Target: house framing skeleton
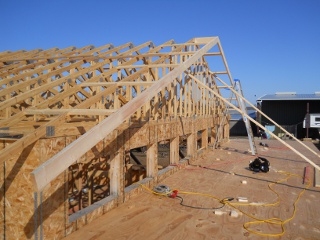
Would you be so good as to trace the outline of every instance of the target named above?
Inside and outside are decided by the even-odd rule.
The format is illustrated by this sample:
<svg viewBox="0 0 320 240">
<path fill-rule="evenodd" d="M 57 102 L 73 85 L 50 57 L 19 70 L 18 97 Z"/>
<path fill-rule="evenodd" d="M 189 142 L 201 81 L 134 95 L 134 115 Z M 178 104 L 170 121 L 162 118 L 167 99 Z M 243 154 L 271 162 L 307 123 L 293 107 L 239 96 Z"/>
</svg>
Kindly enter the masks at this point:
<svg viewBox="0 0 320 240">
<path fill-rule="evenodd" d="M 232 80 L 218 37 L 195 38 L 185 43 L 177 44 L 172 40 L 157 47 L 150 41 L 135 47 L 131 42 L 117 47 L 110 44 L 100 47 L 88 46 L 81 48 L 75 48 L 6 52 L 0 53 L 0 125 L 1 149 L 0 153 L 1 171 L 0 177 L 1 189 L 1 227 L 4 238 L 61 238 L 88 223 L 93 219 L 122 203 L 140 190 L 133 182 L 144 181 L 150 187 L 176 170 L 173 165 L 188 161 L 192 161 L 199 151 L 208 147 L 208 143 L 228 141 L 228 122 L 224 103 L 211 92 L 200 85 L 201 83 L 220 93 L 216 78 L 220 73 Z M 207 57 L 218 57 L 225 68 L 214 72 L 208 66 Z M 160 162 L 159 148 L 168 147 L 167 162 Z M 144 149 L 145 154 L 134 153 L 138 149 Z"/>
<path fill-rule="evenodd" d="M 81 48 L 70 47 L 63 49 L 57 49 L 8 52 L 0 52 L 0 187 L 0 216 L 1 237 L 8 239 L 35 238 L 33 239 L 53 238 L 60 239 L 87 224 L 97 217 L 116 207 L 141 190 L 136 181 L 151 187 L 178 169 L 175 165 L 191 163 L 201 150 L 228 141 L 229 130 L 226 100 L 221 93 L 222 88 L 230 88 L 238 101 L 239 96 L 233 90 L 234 84 L 218 37 L 193 38 L 185 43 L 178 44 L 171 40 L 158 46 L 149 41 L 136 47 L 131 43 L 115 46 L 108 44 L 101 47 L 88 46 Z M 220 65 L 208 64 L 213 57 Z"/>
</svg>

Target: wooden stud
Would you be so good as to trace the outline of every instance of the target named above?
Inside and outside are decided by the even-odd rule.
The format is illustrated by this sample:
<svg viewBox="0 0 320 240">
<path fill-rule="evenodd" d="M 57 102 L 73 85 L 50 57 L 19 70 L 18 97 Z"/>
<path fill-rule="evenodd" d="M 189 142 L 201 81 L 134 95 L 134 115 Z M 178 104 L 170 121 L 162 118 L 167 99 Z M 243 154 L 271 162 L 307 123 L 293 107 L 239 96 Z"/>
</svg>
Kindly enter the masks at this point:
<svg viewBox="0 0 320 240">
<path fill-rule="evenodd" d="M 150 144 L 147 149 L 147 157 L 146 161 L 147 171 L 147 177 L 154 178 L 156 178 L 158 174 L 158 143 L 156 142 L 151 144 Z"/>
<path fill-rule="evenodd" d="M 208 147 L 208 130 L 206 127 L 201 133 L 201 147 L 205 149 L 209 148 Z"/>
<path fill-rule="evenodd" d="M 111 155 L 110 166 L 110 194 L 115 196 L 119 196 L 121 191 L 121 180 L 122 182 L 121 175 L 121 162 L 120 153 L 117 151 Z"/>
<path fill-rule="evenodd" d="M 171 139 L 170 140 L 170 164 L 178 164 L 179 162 L 179 137 L 175 137 Z"/>
<path fill-rule="evenodd" d="M 10 55 L 11 59 L 16 58 L 17 62 L 7 65 L 1 63 L 2 56 L 0 52 L 0 62 L 10 74 L 4 83 L 6 95 L 0 97 L 0 125 L 11 128 L 7 131 L 24 133 L 24 137 L 16 141 L 0 151 L 0 162 L 5 165 L 10 156 L 19 153 L 29 145 L 44 137 L 46 126 L 55 126 L 60 135 L 84 134 L 68 146 L 63 146 L 64 150 L 59 153 L 60 148 L 54 149 L 57 154 L 42 165 L 33 174 L 36 184 L 41 183 L 36 189 L 43 189 L 46 199 L 55 191 L 54 187 L 65 183 L 64 175 L 70 165 L 77 164 L 82 174 L 88 172 L 88 177 L 79 175 L 75 183 L 81 192 L 83 180 L 87 179 L 89 188 L 89 203 L 93 206 L 84 210 L 80 199 L 79 208 L 85 214 L 74 223 L 68 223 L 68 212 L 62 212 L 67 204 L 63 191 L 58 193 L 59 198 L 55 202 L 63 202 L 56 212 L 49 216 L 44 228 L 46 237 L 50 236 L 50 231 L 70 233 L 74 229 L 92 221 L 103 210 L 89 210 L 95 207 L 92 195 L 96 172 L 100 171 L 95 164 L 89 168 L 89 163 L 94 158 L 92 148 L 97 148 L 98 142 L 103 141 L 110 154 L 110 181 L 111 195 L 118 196 L 116 201 L 108 203 L 107 209 L 125 200 L 124 186 L 131 183 L 125 183 L 124 162 L 131 147 L 147 146 L 147 176 L 157 180 L 158 170 L 157 152 L 158 142 L 170 140 L 170 164 L 179 164 L 179 136 L 187 135 L 187 154 L 192 158 L 196 157 L 197 132 L 202 131 L 202 145 L 207 146 L 207 128 L 213 128 L 215 121 L 212 116 L 203 117 L 215 113 L 212 97 L 216 98 L 212 93 L 203 87 L 199 88 L 199 98 L 196 103 L 192 97 L 192 89 L 200 87 L 197 82 L 192 83 L 191 78 L 186 74 L 191 68 L 195 77 L 203 74 L 202 65 L 206 65 L 203 56 L 221 55 L 221 53 L 207 54 L 208 50 L 219 42 L 218 38 L 201 38 L 192 40 L 184 44 L 173 44 L 172 40 L 164 44 L 171 47 L 171 52 L 159 53 L 164 45 L 152 48 L 148 53 L 140 54 L 144 47 L 150 47 L 150 42 L 125 50 L 131 44 L 126 44 L 114 49 L 96 48 L 89 46 L 81 49 L 73 48 L 61 50 L 53 49 L 44 55 L 38 50 L 27 54 L 20 52 Z M 144 120 L 149 120 L 149 124 L 133 122 L 137 112 L 143 115 Z M 129 135 L 128 125 L 139 129 L 133 134 Z M 95 123 L 90 116 L 99 116 L 100 123 L 94 127 Z M 104 140 L 116 132 L 120 133 L 110 141 Z M 9 65 L 22 69 L 21 72 L 14 69 L 10 70 Z M 26 65 L 20 59 L 25 59 L 33 62 Z M 117 82 L 111 82 L 114 75 L 117 75 Z M 11 98 L 12 91 L 17 91 L 17 95 Z M 215 79 L 211 77 L 211 82 L 215 88 Z M 132 97 L 132 89 L 139 93 Z M 139 60 L 146 65 L 135 65 Z M 0 69 L 0 77 L 6 74 Z M 111 106 L 107 108 L 101 99 Z M 175 117 L 179 117 L 179 128 Z M 54 219 L 60 219 L 57 226 Z M 42 162 L 47 160 L 44 153 Z M 223 106 L 215 110 L 220 112 Z M 38 164 L 28 170 L 37 168 Z M 17 111 L 21 107 L 25 111 Z M 65 121 L 67 116 L 71 122 Z M 82 129 L 80 134 L 77 126 Z M 41 151 L 51 148 L 44 147 Z M 151 124 L 151 118 L 156 121 Z M 223 129 L 227 130 L 227 123 Z M 52 224 L 52 230 L 48 224 Z M 144 92 L 140 91 L 143 86 Z"/>
</svg>

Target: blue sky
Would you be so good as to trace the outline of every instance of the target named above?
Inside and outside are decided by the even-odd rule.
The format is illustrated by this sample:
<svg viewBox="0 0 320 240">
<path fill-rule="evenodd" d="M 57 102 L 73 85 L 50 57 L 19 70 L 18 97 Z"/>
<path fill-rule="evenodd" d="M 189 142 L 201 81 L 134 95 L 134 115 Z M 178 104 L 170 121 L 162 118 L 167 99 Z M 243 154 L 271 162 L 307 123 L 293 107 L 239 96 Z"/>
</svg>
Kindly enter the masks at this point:
<svg viewBox="0 0 320 240">
<path fill-rule="evenodd" d="M 47 49 L 54 47 L 63 48 L 71 46 L 82 47 L 88 45 L 100 46 L 109 43 L 116 45 L 132 42 L 136 45 L 151 40 L 157 45 L 174 38 L 175 42 L 185 42 L 194 37 L 219 36 L 233 77 L 241 80 L 245 97 L 252 102 L 265 94 L 281 92 L 313 93 L 320 90 L 320 0 L 199 0 L 195 1 L 187 0 L 164 0 L 160 1 L 142 0 L 107 1 L 99 0 L 57 0 L 53 1 L 45 0 L 38 1 L 32 0 L 0 0 L 0 18 L 1 26 L 0 51 L 24 49 L 28 50 L 40 48 Z"/>
</svg>

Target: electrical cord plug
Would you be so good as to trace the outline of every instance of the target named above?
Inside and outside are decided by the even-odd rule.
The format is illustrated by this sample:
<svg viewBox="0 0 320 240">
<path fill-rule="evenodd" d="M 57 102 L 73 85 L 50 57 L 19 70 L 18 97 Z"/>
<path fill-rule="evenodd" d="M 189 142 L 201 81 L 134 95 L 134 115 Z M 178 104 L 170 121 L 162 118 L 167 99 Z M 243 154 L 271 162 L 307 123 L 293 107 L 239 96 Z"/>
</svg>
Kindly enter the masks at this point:
<svg viewBox="0 0 320 240">
<path fill-rule="evenodd" d="M 174 190 L 167 196 L 171 198 L 176 198 L 178 193 L 178 190 Z"/>
<path fill-rule="evenodd" d="M 227 198 L 223 198 L 220 202 L 220 203 L 225 204 L 225 202 L 229 202 L 234 200 L 234 198 L 232 197 L 225 197 Z"/>
</svg>

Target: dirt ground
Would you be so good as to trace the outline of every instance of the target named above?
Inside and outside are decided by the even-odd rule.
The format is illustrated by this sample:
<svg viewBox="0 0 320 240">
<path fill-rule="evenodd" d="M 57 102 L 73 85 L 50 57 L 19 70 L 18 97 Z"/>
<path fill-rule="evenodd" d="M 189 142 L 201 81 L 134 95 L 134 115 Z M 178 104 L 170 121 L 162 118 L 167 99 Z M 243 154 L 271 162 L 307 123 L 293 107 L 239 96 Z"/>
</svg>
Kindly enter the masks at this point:
<svg viewBox="0 0 320 240">
<path fill-rule="evenodd" d="M 250 154 L 248 139 L 232 139 L 218 149 L 210 149 L 202 154 L 193 165 L 183 167 L 177 172 L 161 182 L 172 190 L 178 190 L 178 197 L 172 198 L 155 195 L 146 190 L 115 209 L 109 212 L 70 235 L 66 239 L 219 239 L 312 239 L 320 239 L 320 213 L 319 209 L 320 197 L 320 188 L 314 187 L 314 168 L 299 156 L 276 140 L 255 140 L 259 156 L 265 158 L 270 161 L 270 171 L 266 173 L 261 172 L 257 173 L 248 170 L 249 162 L 256 158 Z M 320 159 L 297 143 L 289 140 L 287 142 L 315 163 L 320 165 Z M 311 171 L 309 176 L 312 183 L 310 188 L 305 190 L 294 208 L 294 203 L 301 192 L 308 186 L 302 182 L 306 166 L 309 166 Z M 269 236 L 263 237 L 259 234 L 278 234 L 282 232 L 281 224 L 272 224 L 265 222 L 257 222 L 247 225 L 251 221 L 272 219 L 275 218 L 280 219 L 271 221 L 283 222 L 284 232 L 282 236 L 273 237 Z M 235 198 L 229 203 L 234 204 L 235 208 L 227 204 L 223 205 L 218 201 L 224 198 Z M 278 171 L 289 172 L 297 175 L 276 184 L 271 184 L 289 176 Z M 246 198 L 251 205 L 238 206 L 238 198 Z M 311 142 L 305 142 L 308 146 L 319 153 L 318 149 Z M 274 206 L 266 206 L 266 204 L 276 202 L 280 201 Z M 260 143 L 267 143 L 268 147 L 261 146 Z M 181 198 L 182 196 L 184 206 L 180 204 Z M 256 230 L 257 234 L 251 232 Z M 270 190 L 269 185 L 274 191 Z"/>
</svg>

